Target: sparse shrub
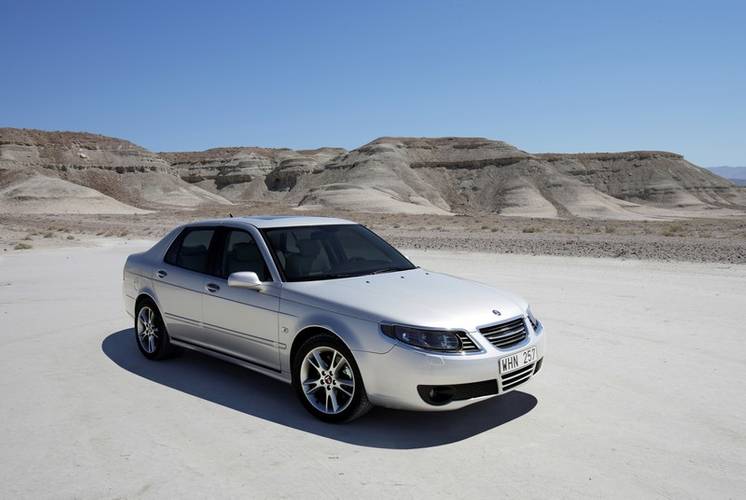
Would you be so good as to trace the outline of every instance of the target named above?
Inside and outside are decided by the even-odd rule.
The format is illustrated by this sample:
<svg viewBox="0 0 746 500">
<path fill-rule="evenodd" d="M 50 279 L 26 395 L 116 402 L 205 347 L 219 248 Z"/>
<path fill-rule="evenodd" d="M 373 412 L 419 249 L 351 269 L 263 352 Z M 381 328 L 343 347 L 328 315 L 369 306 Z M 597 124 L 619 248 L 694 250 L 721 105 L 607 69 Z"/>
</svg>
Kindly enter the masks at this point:
<svg viewBox="0 0 746 500">
<path fill-rule="evenodd" d="M 489 226 L 485 225 L 482 225 L 481 228 L 482 230 L 486 230 L 489 229 Z"/>
<path fill-rule="evenodd" d="M 68 240 L 73 240 L 76 238 L 72 235 L 69 235 L 65 238 Z"/>
<path fill-rule="evenodd" d="M 32 245 L 25 243 L 20 242 L 15 245 L 14 250 L 27 250 L 32 248 Z"/>
<path fill-rule="evenodd" d="M 535 233 L 540 232 L 540 229 L 536 227 L 532 226 L 527 227 L 523 228 L 522 232 L 525 233 Z"/>
<path fill-rule="evenodd" d="M 605 232 L 608 234 L 612 234 L 616 232 L 616 229 L 612 226 L 606 226 L 605 228 Z"/>
<path fill-rule="evenodd" d="M 50 238 L 54 237 L 54 234 L 52 232 L 49 232 L 45 233 L 43 237 L 46 238 Z"/>
<path fill-rule="evenodd" d="M 677 236 L 684 232 L 684 226 L 679 223 L 672 223 L 663 231 L 663 235 L 668 237 Z"/>
<path fill-rule="evenodd" d="M 31 234 L 27 234 L 23 239 L 24 241 L 28 241 L 32 240 L 32 236 Z"/>
<path fill-rule="evenodd" d="M 498 229 L 496 228 L 491 228 L 491 232 L 493 232 L 493 233 L 498 231 Z"/>
</svg>

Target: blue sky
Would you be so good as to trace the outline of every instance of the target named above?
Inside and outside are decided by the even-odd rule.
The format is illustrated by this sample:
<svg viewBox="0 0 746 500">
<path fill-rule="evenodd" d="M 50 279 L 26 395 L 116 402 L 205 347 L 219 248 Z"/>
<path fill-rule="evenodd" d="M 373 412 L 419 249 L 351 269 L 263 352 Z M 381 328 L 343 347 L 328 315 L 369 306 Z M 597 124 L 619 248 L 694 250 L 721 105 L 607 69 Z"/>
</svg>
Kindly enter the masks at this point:
<svg viewBox="0 0 746 500">
<path fill-rule="evenodd" d="M 356 147 L 382 135 L 445 136 L 482 136 L 507 141 L 530 152 L 614 151 L 636 149 L 660 149 L 680 152 L 699 165 L 746 165 L 746 7 L 744 2 L 626 1 L 397 2 L 273 1 L 262 2 L 0 1 L 0 126 L 90 131 L 129 139 L 152 150 L 198 150 L 225 145 L 253 145 L 307 148 L 322 146 Z"/>
</svg>

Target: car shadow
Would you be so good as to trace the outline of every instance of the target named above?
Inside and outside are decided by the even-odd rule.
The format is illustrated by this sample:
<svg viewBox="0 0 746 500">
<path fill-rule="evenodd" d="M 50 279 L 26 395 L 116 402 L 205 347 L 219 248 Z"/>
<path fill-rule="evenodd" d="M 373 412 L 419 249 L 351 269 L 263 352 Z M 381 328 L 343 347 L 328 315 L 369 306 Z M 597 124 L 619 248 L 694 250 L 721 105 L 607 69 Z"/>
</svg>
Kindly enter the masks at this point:
<svg viewBox="0 0 746 500">
<path fill-rule="evenodd" d="M 534 396 L 517 391 L 451 412 L 411 412 L 377 408 L 361 418 L 345 425 L 326 424 L 315 419 L 302 407 L 290 385 L 241 367 L 189 350 L 174 358 L 158 362 L 149 361 L 140 354 L 135 343 L 133 329 L 129 328 L 107 335 L 101 347 L 104 354 L 121 368 L 152 381 L 246 414 L 327 438 L 367 447 L 398 449 L 426 448 L 457 442 L 498 427 L 531 411 L 538 403 Z"/>
</svg>

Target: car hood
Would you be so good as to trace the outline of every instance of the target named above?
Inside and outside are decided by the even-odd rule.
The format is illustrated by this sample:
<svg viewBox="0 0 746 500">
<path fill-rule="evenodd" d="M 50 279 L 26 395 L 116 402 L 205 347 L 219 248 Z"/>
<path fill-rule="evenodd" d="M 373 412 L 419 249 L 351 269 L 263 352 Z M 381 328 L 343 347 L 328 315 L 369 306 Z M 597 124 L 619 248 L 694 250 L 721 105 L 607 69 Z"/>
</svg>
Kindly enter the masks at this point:
<svg viewBox="0 0 746 500">
<path fill-rule="evenodd" d="M 389 322 L 417 326 L 441 328 L 458 328 L 472 331 L 479 327 L 523 315 L 527 306 L 524 300 L 512 294 L 475 282 L 418 268 L 413 270 L 322 281 L 296 282 L 284 283 L 282 295 L 283 299 L 297 302 L 310 306 L 375 322 Z"/>
</svg>

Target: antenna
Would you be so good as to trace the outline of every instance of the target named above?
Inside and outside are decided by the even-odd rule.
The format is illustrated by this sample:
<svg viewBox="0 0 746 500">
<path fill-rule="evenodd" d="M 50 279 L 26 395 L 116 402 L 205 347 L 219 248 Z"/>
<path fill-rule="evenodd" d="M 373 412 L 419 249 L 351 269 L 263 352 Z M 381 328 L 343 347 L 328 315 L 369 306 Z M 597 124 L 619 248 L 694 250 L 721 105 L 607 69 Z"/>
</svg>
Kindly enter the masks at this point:
<svg viewBox="0 0 746 500">
<path fill-rule="evenodd" d="M 228 214 L 229 218 L 233 218 L 233 217 L 232 213 L 230 213 Z"/>
</svg>

